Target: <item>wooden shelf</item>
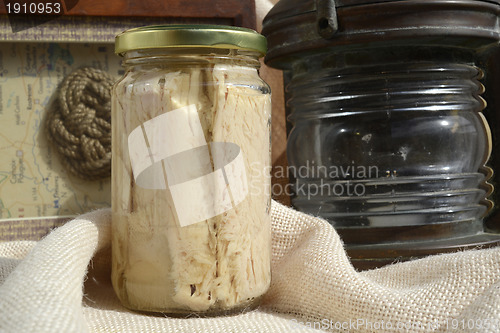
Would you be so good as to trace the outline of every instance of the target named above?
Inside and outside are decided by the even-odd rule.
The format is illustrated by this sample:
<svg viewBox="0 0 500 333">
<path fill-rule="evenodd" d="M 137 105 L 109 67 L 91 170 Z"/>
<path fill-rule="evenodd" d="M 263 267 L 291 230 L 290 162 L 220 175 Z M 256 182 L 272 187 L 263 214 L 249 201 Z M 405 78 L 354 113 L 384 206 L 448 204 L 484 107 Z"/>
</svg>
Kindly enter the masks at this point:
<svg viewBox="0 0 500 333">
<path fill-rule="evenodd" d="M 92 0 L 64 0 L 65 16 L 85 16 L 108 17 L 155 17 L 175 20 L 180 18 L 187 19 L 195 22 L 199 20 L 203 22 L 210 22 L 218 24 L 225 24 L 245 27 L 255 29 L 256 25 L 256 17 L 255 2 L 252 0 L 245 1 L 237 0 L 192 0 L 188 1 L 182 0 L 169 0 L 165 1 L 153 0 L 114 0 L 110 1 Z M 0 14 L 7 14 L 7 10 L 5 6 L 0 6 Z M 26 0 L 15 1 L 21 3 L 26 2 Z"/>
</svg>

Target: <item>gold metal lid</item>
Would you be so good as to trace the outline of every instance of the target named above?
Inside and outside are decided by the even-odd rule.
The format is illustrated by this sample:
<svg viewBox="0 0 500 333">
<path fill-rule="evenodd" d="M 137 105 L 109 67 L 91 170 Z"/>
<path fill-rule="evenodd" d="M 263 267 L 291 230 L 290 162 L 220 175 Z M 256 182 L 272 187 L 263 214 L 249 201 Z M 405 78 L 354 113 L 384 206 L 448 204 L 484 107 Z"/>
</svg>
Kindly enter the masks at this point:
<svg viewBox="0 0 500 333">
<path fill-rule="evenodd" d="M 267 48 L 267 42 L 265 37 L 253 30 L 245 28 L 219 25 L 158 25 L 154 26 L 148 26 L 131 29 L 125 31 L 116 36 L 115 41 L 115 53 L 120 55 L 128 51 L 143 49 L 193 47 L 221 48 L 250 50 L 258 52 L 262 56 L 266 54 Z"/>
</svg>

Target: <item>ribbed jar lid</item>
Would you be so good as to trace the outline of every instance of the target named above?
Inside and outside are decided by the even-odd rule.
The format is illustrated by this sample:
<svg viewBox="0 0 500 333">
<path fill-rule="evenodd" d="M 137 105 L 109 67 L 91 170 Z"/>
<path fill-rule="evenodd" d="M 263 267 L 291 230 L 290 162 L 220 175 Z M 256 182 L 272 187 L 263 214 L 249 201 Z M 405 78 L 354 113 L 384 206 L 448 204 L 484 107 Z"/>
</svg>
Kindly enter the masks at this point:
<svg viewBox="0 0 500 333">
<path fill-rule="evenodd" d="M 264 18 L 262 34 L 266 36 L 268 41 L 268 51 L 265 60 L 268 65 L 278 68 L 288 68 L 293 61 L 306 55 L 328 49 L 364 48 L 384 44 L 388 45 L 392 43 L 430 45 L 447 45 L 468 48 L 479 48 L 500 41 L 500 0 L 327 0 L 280 0 Z"/>
<path fill-rule="evenodd" d="M 194 47 L 237 49 L 259 52 L 262 56 L 266 54 L 267 46 L 266 38 L 255 31 L 250 29 L 238 27 L 217 25 L 157 25 L 155 26 L 147 26 L 127 30 L 116 36 L 115 41 L 115 53 L 122 54 L 128 51 L 143 49 Z"/>
</svg>

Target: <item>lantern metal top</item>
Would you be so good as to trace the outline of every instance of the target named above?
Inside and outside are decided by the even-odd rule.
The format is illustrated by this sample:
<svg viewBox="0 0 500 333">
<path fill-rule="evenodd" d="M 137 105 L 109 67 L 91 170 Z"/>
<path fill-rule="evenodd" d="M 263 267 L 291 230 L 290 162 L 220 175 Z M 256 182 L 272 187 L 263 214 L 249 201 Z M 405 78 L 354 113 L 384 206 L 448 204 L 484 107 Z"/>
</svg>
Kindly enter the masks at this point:
<svg viewBox="0 0 500 333">
<path fill-rule="evenodd" d="M 265 61 L 270 66 L 283 69 L 289 68 L 294 61 L 310 54 L 329 50 L 356 49 L 384 45 L 447 45 L 465 48 L 478 49 L 500 42 L 500 0 L 332 0 L 280 0 L 264 19 L 262 32 L 268 39 L 268 51 Z"/>
</svg>

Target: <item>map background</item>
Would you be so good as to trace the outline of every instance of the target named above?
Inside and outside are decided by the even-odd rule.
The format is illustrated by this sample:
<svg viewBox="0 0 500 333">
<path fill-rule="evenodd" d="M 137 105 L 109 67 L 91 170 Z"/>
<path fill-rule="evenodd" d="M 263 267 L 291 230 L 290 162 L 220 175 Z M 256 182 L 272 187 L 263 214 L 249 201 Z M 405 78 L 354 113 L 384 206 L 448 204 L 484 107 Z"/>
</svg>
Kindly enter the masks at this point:
<svg viewBox="0 0 500 333">
<path fill-rule="evenodd" d="M 47 140 L 43 124 L 46 111 L 56 96 L 58 86 L 65 76 L 80 67 L 89 66 L 104 70 L 118 78 L 123 71 L 119 57 L 114 54 L 114 45 L 109 43 L 59 43 L 3 42 L 0 48 L 0 219 L 58 216 L 73 216 L 97 208 L 110 206 L 110 180 L 88 182 L 68 174 L 61 164 L 55 149 Z"/>
</svg>

